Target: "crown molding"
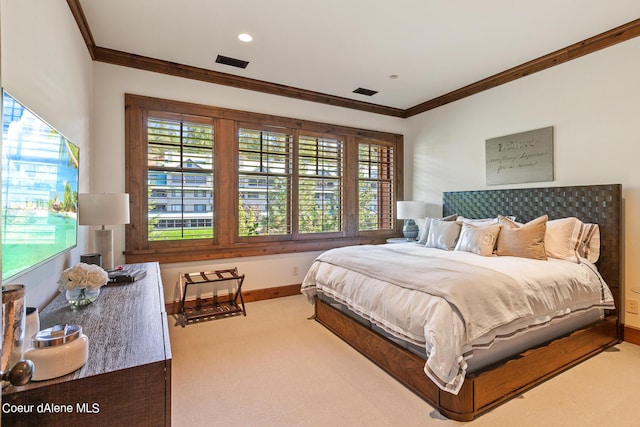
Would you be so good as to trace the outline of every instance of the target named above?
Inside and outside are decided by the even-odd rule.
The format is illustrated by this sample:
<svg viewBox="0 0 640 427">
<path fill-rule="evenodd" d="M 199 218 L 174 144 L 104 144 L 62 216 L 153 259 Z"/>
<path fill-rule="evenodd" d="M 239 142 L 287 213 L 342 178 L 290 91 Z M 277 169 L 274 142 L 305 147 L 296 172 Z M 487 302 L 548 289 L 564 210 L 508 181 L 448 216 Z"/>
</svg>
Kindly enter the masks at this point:
<svg viewBox="0 0 640 427">
<path fill-rule="evenodd" d="M 182 64 L 121 51 L 96 46 L 94 49 L 96 61 L 133 68 L 222 85 L 287 97 L 339 107 L 404 118 L 405 110 L 350 99 L 322 93 L 264 81 Z"/>
<path fill-rule="evenodd" d="M 640 18 L 628 23 L 553 52 L 484 79 L 410 108 L 406 110 L 406 117 L 410 117 L 498 86 L 530 75 L 611 46 L 636 37 L 640 35 Z"/>
</svg>

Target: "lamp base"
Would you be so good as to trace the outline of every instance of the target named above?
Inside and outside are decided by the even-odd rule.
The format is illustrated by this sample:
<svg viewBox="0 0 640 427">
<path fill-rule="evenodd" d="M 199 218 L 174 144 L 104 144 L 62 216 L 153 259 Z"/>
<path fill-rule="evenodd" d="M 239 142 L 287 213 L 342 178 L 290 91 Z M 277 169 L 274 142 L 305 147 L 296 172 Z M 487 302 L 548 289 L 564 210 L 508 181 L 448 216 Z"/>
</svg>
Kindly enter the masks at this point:
<svg viewBox="0 0 640 427">
<path fill-rule="evenodd" d="M 94 231 L 94 251 L 102 255 L 102 268 L 106 270 L 112 269 L 114 267 L 113 244 L 113 234 L 111 229 L 98 229 Z"/>
<path fill-rule="evenodd" d="M 403 234 L 405 238 L 409 241 L 417 240 L 416 239 L 419 233 L 419 228 L 413 219 L 407 219 L 404 223 L 403 230 Z"/>
</svg>

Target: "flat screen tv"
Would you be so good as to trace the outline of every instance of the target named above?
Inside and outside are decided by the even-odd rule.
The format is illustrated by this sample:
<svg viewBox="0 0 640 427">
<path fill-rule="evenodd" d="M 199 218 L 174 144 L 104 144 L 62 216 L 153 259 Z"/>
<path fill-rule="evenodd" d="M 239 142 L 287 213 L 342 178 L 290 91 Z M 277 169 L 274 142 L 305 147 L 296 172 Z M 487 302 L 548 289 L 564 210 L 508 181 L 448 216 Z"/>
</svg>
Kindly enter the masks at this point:
<svg viewBox="0 0 640 427">
<path fill-rule="evenodd" d="M 2 108 L 3 139 L 2 144 L 2 203 L 0 228 L 2 249 L 2 284 L 61 253 L 77 246 L 77 200 L 79 180 L 79 148 L 27 108 L 3 89 Z"/>
</svg>

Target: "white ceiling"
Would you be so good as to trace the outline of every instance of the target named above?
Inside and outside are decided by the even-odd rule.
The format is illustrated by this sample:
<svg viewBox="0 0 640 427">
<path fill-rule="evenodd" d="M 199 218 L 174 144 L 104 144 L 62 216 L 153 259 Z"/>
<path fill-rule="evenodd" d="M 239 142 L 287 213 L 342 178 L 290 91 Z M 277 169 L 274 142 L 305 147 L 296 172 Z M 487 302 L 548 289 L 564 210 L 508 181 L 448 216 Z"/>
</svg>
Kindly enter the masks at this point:
<svg viewBox="0 0 640 427">
<path fill-rule="evenodd" d="M 80 0 L 95 42 L 98 46 L 294 87 L 396 108 L 406 109 L 523 63 L 640 18 L 640 1 L 634 0 L 270 0 Z M 245 70 L 214 63 L 217 54 L 250 61 Z M 358 87 L 377 90 L 379 94 L 369 97 L 352 93 Z M 243 43 L 236 38 L 240 32 L 249 32 L 255 39 L 250 43 Z"/>
</svg>

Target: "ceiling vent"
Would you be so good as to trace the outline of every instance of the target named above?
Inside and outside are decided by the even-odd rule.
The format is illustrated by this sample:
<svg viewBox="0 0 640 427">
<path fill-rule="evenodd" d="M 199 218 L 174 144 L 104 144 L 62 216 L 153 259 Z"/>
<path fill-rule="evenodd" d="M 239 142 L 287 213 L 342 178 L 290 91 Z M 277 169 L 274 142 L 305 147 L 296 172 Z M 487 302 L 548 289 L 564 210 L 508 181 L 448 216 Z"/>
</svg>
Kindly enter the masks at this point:
<svg viewBox="0 0 640 427">
<path fill-rule="evenodd" d="M 218 55 L 215 62 L 221 64 L 227 65 L 239 68 L 245 69 L 249 63 L 248 61 L 241 60 L 233 58 L 220 55 Z"/>
<path fill-rule="evenodd" d="M 374 90 L 362 88 L 357 88 L 357 89 L 352 92 L 355 93 L 363 95 L 370 96 L 371 96 L 379 92 Z"/>
</svg>

